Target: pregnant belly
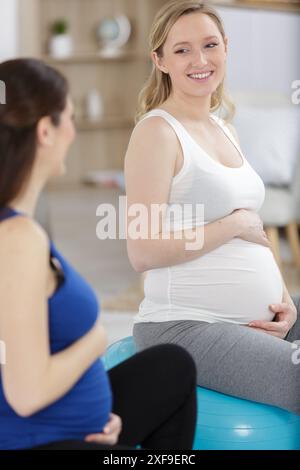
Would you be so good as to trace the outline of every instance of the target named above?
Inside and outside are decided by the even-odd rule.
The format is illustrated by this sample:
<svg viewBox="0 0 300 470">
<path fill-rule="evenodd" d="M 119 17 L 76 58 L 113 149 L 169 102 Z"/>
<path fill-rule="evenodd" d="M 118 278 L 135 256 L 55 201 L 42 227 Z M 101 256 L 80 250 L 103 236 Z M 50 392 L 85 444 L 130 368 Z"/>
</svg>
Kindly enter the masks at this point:
<svg viewBox="0 0 300 470">
<path fill-rule="evenodd" d="M 174 266 L 169 269 L 169 279 L 168 297 L 170 306 L 177 311 L 188 312 L 199 313 L 199 320 L 236 322 L 242 324 L 246 324 L 252 320 L 260 320 L 271 321 L 274 317 L 269 308 L 270 303 L 278 303 L 282 301 L 283 289 L 282 278 L 270 248 L 236 238 L 201 257 L 189 262 Z M 148 292 L 154 294 L 153 302 L 162 302 L 157 297 L 161 297 L 160 287 L 156 285 L 156 292 L 151 289 L 151 278 Z"/>
</svg>

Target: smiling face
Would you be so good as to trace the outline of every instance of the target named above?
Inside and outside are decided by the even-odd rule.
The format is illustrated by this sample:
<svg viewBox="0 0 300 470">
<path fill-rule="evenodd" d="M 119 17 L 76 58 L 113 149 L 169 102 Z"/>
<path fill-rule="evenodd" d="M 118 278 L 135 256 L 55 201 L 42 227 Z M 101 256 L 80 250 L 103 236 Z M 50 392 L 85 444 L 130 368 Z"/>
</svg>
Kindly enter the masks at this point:
<svg viewBox="0 0 300 470">
<path fill-rule="evenodd" d="M 210 95 L 215 91 L 224 78 L 227 52 L 227 38 L 223 38 L 221 33 L 217 25 L 209 15 L 197 12 L 190 14 L 181 16 L 171 28 L 162 49 L 162 55 L 152 52 L 152 57 L 158 69 L 165 73 L 169 74 L 172 84 L 173 93 L 181 93 L 197 97 Z"/>
</svg>

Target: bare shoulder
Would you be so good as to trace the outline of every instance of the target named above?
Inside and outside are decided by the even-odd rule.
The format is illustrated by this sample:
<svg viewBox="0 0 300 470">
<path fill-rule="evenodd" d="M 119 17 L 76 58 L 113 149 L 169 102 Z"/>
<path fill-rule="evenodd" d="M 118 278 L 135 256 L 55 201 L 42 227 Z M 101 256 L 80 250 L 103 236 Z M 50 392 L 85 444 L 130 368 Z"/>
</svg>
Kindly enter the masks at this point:
<svg viewBox="0 0 300 470">
<path fill-rule="evenodd" d="M 177 137 L 175 132 L 168 122 L 164 118 L 160 116 L 151 116 L 136 124 L 131 136 L 130 144 L 137 145 L 148 145 L 150 142 L 152 148 L 159 148 L 164 144 L 171 145 L 171 149 L 173 150 L 178 147 L 178 142 Z"/>
<path fill-rule="evenodd" d="M 168 122 L 162 117 L 158 116 L 151 116 L 139 123 L 137 125 L 133 131 L 124 160 L 124 169 L 126 181 L 126 187 L 131 186 L 128 182 L 131 174 L 133 182 L 139 179 L 145 183 L 145 179 L 160 180 L 164 186 L 168 186 L 174 173 L 176 161 L 180 146 L 175 132 Z"/>
<path fill-rule="evenodd" d="M 35 258 L 47 254 L 49 250 L 49 240 L 47 234 L 39 224 L 31 218 L 24 216 L 16 216 L 1 222 L 0 227 L 0 254 L 2 260 L 12 256 L 25 257 L 30 256 L 34 253 Z"/>
</svg>

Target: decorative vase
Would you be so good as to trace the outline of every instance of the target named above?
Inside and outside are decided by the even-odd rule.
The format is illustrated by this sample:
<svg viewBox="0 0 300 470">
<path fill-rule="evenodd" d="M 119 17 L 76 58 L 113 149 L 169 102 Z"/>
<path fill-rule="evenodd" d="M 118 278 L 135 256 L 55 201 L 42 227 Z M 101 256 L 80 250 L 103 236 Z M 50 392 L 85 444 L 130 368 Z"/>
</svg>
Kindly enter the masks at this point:
<svg viewBox="0 0 300 470">
<path fill-rule="evenodd" d="M 72 53 L 73 48 L 72 37 L 68 34 L 58 34 L 51 37 L 49 45 L 49 51 L 51 56 L 55 58 L 62 58 L 69 57 Z"/>
</svg>

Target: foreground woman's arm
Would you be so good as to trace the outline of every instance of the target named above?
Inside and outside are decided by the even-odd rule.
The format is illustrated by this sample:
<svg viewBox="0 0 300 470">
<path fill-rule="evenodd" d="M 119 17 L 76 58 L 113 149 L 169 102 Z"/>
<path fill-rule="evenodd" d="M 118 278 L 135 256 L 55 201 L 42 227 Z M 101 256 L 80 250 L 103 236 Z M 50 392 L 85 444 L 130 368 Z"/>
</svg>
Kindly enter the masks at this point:
<svg viewBox="0 0 300 470">
<path fill-rule="evenodd" d="M 133 239 L 128 232 L 127 237 L 128 256 L 135 271 L 141 272 L 156 268 L 170 266 L 192 260 L 224 244 L 235 237 L 241 238 L 268 246 L 269 242 L 264 232 L 260 218 L 256 213 L 242 208 L 227 216 L 207 224 L 203 227 L 196 227 L 180 233 L 180 238 L 176 240 L 175 235 L 179 232 L 169 232 L 169 239 L 162 239 L 160 228 L 156 233 L 160 236 L 156 239 L 151 238 L 149 233 L 147 239 Z M 135 203 L 142 204 L 151 215 L 151 204 L 167 204 L 176 162 L 176 156 L 180 150 L 179 142 L 172 128 L 160 117 L 153 117 L 139 124 L 134 131 L 130 141 L 125 160 L 125 171 L 126 189 L 128 208 Z M 193 242 L 192 236 L 200 241 L 202 232 L 204 236 L 203 245 L 196 249 L 186 249 L 186 244 Z M 127 223 L 129 227 L 135 216 L 128 217 Z M 150 215 L 148 219 L 149 232 L 151 227 Z"/>
<path fill-rule="evenodd" d="M 47 281 L 49 269 L 49 246 L 47 238 L 41 228 L 28 218 L 18 217 L 1 224 L 0 245 L 0 340 L 5 343 L 6 353 L 6 364 L 1 366 L 1 374 L 4 391 L 7 400 L 16 413 L 24 417 L 32 414 L 57 400 L 70 390 L 92 363 L 105 352 L 106 345 L 106 335 L 98 320 L 89 332 L 66 349 L 51 356 L 49 344 L 47 294 Z"/>
</svg>

